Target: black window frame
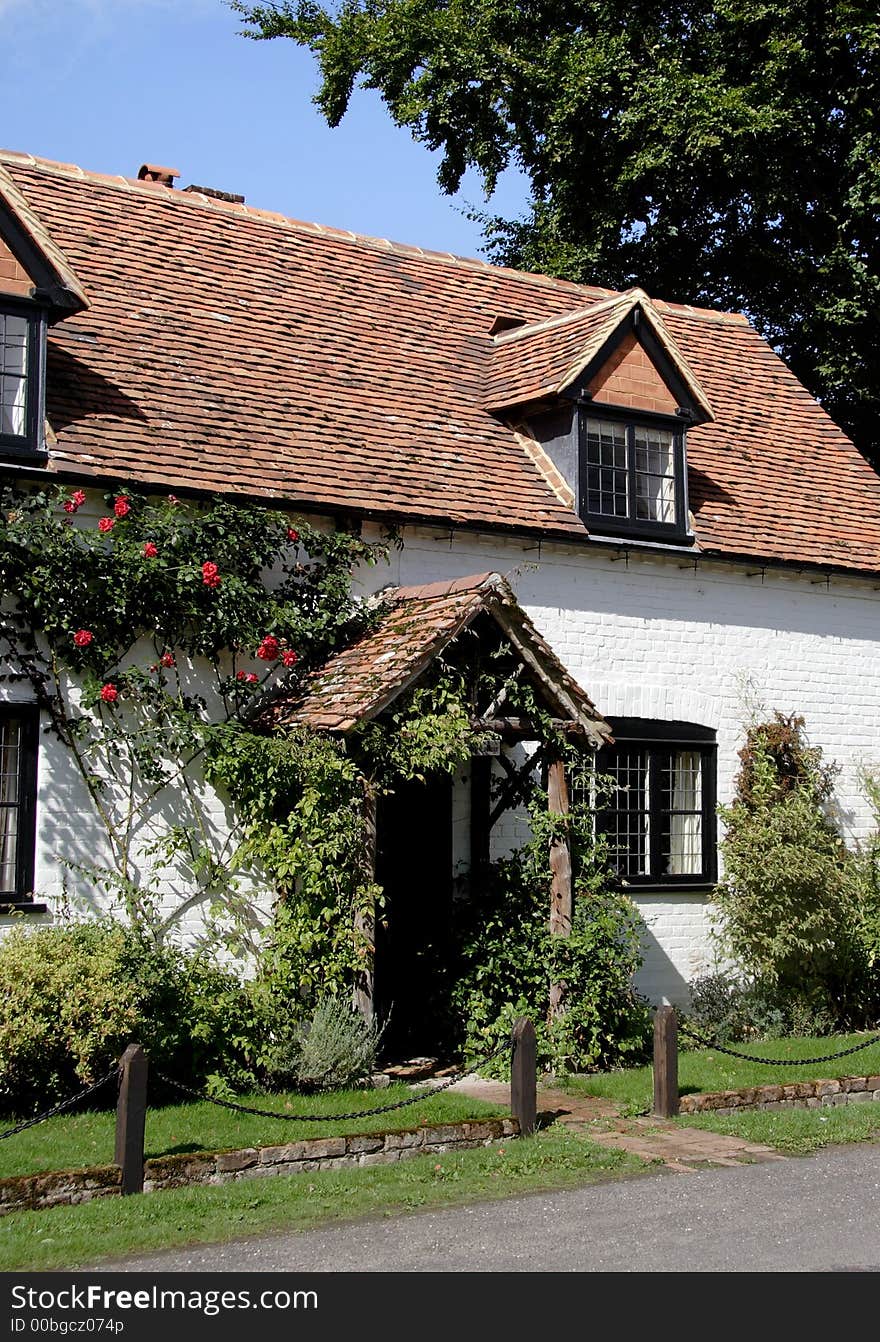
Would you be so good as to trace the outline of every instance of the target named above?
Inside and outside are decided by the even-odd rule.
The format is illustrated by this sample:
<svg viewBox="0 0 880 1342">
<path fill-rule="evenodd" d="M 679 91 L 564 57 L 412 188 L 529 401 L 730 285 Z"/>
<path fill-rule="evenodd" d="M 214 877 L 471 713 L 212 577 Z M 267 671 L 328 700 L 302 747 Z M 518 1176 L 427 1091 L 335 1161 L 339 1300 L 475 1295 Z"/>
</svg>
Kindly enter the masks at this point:
<svg viewBox="0 0 880 1342">
<path fill-rule="evenodd" d="M 34 894 L 38 752 L 39 736 L 39 711 L 36 705 L 11 702 L 0 704 L 0 723 L 15 719 L 20 720 L 21 728 L 16 809 L 18 813 L 16 849 L 16 875 L 15 890 L 0 890 L 0 912 L 19 911 L 44 912 L 47 906 L 35 903 Z"/>
<path fill-rule="evenodd" d="M 602 775 L 616 750 L 637 751 L 644 753 L 647 767 L 649 832 L 649 872 L 642 875 L 617 874 L 621 888 L 645 893 L 671 891 L 709 891 L 716 885 L 718 873 L 717 844 L 717 746 L 715 729 L 688 722 L 617 718 L 609 720 L 615 744 L 601 748 L 595 761 L 597 774 Z M 676 752 L 685 751 L 699 752 L 701 759 L 701 871 L 693 874 L 661 872 L 663 838 L 668 834 L 671 812 L 662 805 L 661 770 Z M 612 807 L 599 807 L 597 825 L 601 834 L 603 813 L 610 817 Z"/>
<path fill-rule="evenodd" d="M 689 526 L 686 465 L 686 424 L 683 417 L 600 405 L 590 400 L 580 400 L 577 406 L 579 501 L 579 515 L 591 534 L 630 537 L 678 543 L 692 543 L 694 538 Z M 587 446 L 589 420 L 625 426 L 627 462 L 627 516 L 623 517 L 594 512 L 589 509 Z M 641 519 L 636 516 L 636 430 L 640 427 L 671 431 L 673 442 L 675 520 L 671 523 Z"/>
<path fill-rule="evenodd" d="M 45 381 L 47 314 L 45 309 L 26 299 L 20 300 L 4 295 L 0 299 L 0 313 L 25 318 L 28 324 L 27 366 L 26 432 L 21 435 L 0 432 L 0 457 L 7 459 L 46 457 L 43 428 L 45 413 Z"/>
</svg>

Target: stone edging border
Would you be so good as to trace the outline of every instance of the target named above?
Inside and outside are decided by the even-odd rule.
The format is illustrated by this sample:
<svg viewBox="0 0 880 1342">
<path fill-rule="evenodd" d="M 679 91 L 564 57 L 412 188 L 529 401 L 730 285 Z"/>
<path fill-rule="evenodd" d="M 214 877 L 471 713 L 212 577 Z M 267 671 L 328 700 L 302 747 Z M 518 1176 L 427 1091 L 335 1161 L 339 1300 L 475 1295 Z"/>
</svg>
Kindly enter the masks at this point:
<svg viewBox="0 0 880 1342">
<path fill-rule="evenodd" d="M 686 1114 L 711 1112 L 720 1116 L 731 1116 L 742 1110 L 774 1110 L 786 1108 L 813 1108 L 874 1101 L 880 1102 L 880 1075 L 871 1075 L 756 1086 L 736 1090 L 680 1096 L 679 1113 Z"/>
<path fill-rule="evenodd" d="M 487 1146 L 495 1141 L 519 1135 L 519 1123 L 510 1117 L 439 1125 L 426 1125 L 413 1129 L 325 1138 L 305 1139 L 282 1145 L 211 1152 L 186 1153 L 146 1160 L 144 1193 L 201 1184 L 217 1185 L 238 1179 L 292 1174 L 309 1171 L 387 1164 L 418 1155 Z M 0 1178 L 0 1214 L 82 1203 L 98 1197 L 120 1195 L 121 1171 L 115 1164 L 76 1170 Z"/>
</svg>

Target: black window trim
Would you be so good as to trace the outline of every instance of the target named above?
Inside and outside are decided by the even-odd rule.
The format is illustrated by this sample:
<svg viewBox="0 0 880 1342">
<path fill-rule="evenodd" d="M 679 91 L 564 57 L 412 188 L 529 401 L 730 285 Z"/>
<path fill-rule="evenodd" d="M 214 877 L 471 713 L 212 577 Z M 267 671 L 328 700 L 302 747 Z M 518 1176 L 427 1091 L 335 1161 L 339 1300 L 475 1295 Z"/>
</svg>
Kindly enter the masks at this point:
<svg viewBox="0 0 880 1342">
<path fill-rule="evenodd" d="M 16 891 L 0 891 L 0 913 L 19 912 L 44 913 L 47 906 L 34 900 L 34 886 L 36 831 L 37 773 L 39 732 L 39 709 L 35 704 L 12 702 L 0 703 L 0 721 L 16 718 L 21 721 L 22 729 L 18 784 L 19 791 L 16 866 Z"/>
<path fill-rule="evenodd" d="M 602 764 L 604 751 L 613 751 L 618 745 L 641 748 L 646 752 L 649 775 L 649 814 L 653 822 L 650 827 L 650 864 L 653 870 L 649 875 L 620 877 L 622 889 L 636 893 L 694 892 L 703 893 L 715 888 L 718 876 L 717 841 L 717 743 L 715 730 L 698 724 L 681 721 L 611 718 L 609 722 L 615 743 L 598 751 L 596 767 L 599 774 L 603 773 Z M 696 749 L 701 753 L 702 785 L 702 869 L 699 874 L 689 875 L 674 874 L 658 876 L 663 809 L 659 803 L 658 776 L 662 758 L 678 749 Z"/>
<path fill-rule="evenodd" d="M 686 417 L 604 405 L 583 397 L 578 400 L 576 409 L 578 442 L 579 516 L 592 534 L 626 537 L 639 537 L 677 542 L 693 542 L 694 536 L 689 526 L 686 468 Z M 630 512 L 626 518 L 614 517 L 589 511 L 588 507 L 587 466 L 587 423 L 589 419 L 626 425 L 628 495 Z M 665 428 L 672 432 L 675 480 L 675 519 L 673 523 L 652 522 L 634 517 L 635 497 L 632 482 L 635 476 L 635 429 L 640 425 Z"/>
<path fill-rule="evenodd" d="M 47 316 L 46 309 L 32 300 L 4 295 L 0 297 L 0 313 L 24 317 L 28 320 L 26 435 L 0 433 L 0 457 L 7 459 L 44 459 L 47 455 L 44 439 L 46 346 Z"/>
</svg>

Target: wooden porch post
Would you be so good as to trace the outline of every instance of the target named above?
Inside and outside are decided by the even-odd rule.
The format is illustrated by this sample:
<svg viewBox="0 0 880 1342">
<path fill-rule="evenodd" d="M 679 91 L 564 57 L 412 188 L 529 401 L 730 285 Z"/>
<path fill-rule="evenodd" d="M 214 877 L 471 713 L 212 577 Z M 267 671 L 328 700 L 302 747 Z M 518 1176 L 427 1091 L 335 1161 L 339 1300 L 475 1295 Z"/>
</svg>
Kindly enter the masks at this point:
<svg viewBox="0 0 880 1342">
<path fill-rule="evenodd" d="M 551 889 L 550 930 L 552 936 L 569 937 L 572 925 L 572 876 L 570 846 L 567 834 L 563 832 L 552 838 L 550 847 Z M 569 812 L 569 800 L 563 758 L 556 756 L 551 758 L 548 767 L 548 809 L 553 815 L 567 816 Z M 565 984 L 561 982 L 551 983 L 550 994 L 550 1019 L 562 1015 Z"/>
<path fill-rule="evenodd" d="M 375 908 L 373 904 L 367 909 L 356 912 L 354 920 L 354 934 L 359 948 L 360 966 L 356 971 L 353 994 L 353 1005 L 368 1022 L 372 1021 L 374 1013 L 375 916 Z M 377 795 L 372 785 L 367 782 L 364 789 L 365 842 L 364 847 L 364 876 L 367 881 L 374 881 L 376 870 L 377 814 Z"/>
</svg>

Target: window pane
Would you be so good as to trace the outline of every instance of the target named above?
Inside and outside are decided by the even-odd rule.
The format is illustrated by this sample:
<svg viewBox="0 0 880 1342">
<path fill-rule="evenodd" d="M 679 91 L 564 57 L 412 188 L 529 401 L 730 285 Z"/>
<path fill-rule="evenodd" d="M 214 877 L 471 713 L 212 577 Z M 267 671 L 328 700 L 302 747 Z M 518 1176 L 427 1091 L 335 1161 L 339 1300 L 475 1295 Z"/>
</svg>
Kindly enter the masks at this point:
<svg viewBox="0 0 880 1342">
<path fill-rule="evenodd" d="M 675 481 L 674 436 L 670 430 L 635 426 L 635 514 L 638 519 L 659 522 L 675 523 Z"/>
<path fill-rule="evenodd" d="M 0 313 L 0 433 L 25 437 L 27 430 L 26 411 L 27 389 L 28 320 L 23 317 Z"/>
<path fill-rule="evenodd" d="M 590 513 L 608 516 L 626 518 L 628 514 L 627 463 L 626 437 L 625 426 L 588 419 L 586 425 L 587 509 Z"/>
<path fill-rule="evenodd" d="M 668 874 L 699 875 L 703 869 L 702 849 L 702 760 L 699 751 L 675 751 L 664 764 L 662 771 L 662 807 L 669 820 L 663 846 L 664 869 Z"/>
<path fill-rule="evenodd" d="M 607 763 L 600 763 L 600 772 L 607 774 L 614 780 L 614 788 L 609 805 L 603 816 L 602 828 L 608 839 L 613 863 L 620 875 L 625 877 L 649 874 L 650 826 L 648 798 L 648 772 L 646 752 L 637 749 L 629 750 L 623 749 L 615 752 Z"/>
<path fill-rule="evenodd" d="M 17 847 L 21 736 L 21 722 L 15 718 L 0 719 L 0 891 L 7 893 L 16 893 L 17 875 Z"/>
</svg>

